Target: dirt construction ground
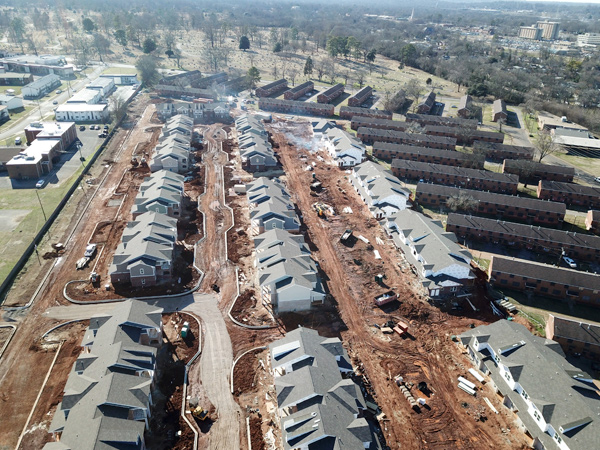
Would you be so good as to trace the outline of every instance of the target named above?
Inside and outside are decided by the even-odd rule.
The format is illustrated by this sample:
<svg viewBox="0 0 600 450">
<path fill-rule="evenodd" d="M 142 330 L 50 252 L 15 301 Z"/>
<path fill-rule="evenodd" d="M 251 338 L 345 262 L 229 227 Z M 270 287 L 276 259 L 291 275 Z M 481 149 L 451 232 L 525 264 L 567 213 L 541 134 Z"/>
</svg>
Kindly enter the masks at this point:
<svg viewBox="0 0 600 450">
<path fill-rule="evenodd" d="M 115 135 L 93 168 L 89 177 L 91 184 L 85 184 L 84 190 L 68 202 L 66 211 L 60 216 L 52 231 L 56 241 L 66 243 L 66 252 L 62 257 L 43 262 L 37 271 L 32 269 L 25 272 L 11 290 L 4 306 L 3 320 L 17 323 L 18 328 L 9 346 L 2 357 L 0 368 L 0 449 L 14 449 L 55 355 L 57 346 L 47 346 L 39 339 L 43 333 L 59 322 L 44 318 L 43 313 L 48 307 L 68 303 L 61 294 L 66 282 L 81 277 L 86 279 L 93 268 L 93 264 L 83 271 L 75 271 L 75 261 L 80 258 L 97 224 L 115 215 L 118 207 L 107 204 L 125 171 L 130 165 L 131 155 L 139 142 L 146 142 L 151 134 L 144 129 L 149 125 L 153 112 L 153 105 L 147 106 L 147 98 L 139 97 L 130 105 L 127 122 Z M 82 336 L 83 329 L 75 328 L 69 336 L 56 360 L 49 383 L 43 391 L 36 410 L 48 412 L 57 394 L 61 392 L 72 365 L 78 354 L 78 344 Z M 24 435 L 20 448 L 36 449 L 41 447 L 31 426 Z M 53 268 L 31 307 L 24 310 L 9 307 L 23 305 L 31 298 L 49 267 Z M 46 415 L 41 428 L 47 427 L 53 415 Z M 40 248 L 40 253 L 50 251 L 50 242 L 46 242 L 47 248 Z M 33 424 L 38 417 L 34 414 L 28 423 Z M 60 380 L 61 385 L 53 386 L 53 379 Z M 75 221 L 85 209 L 81 221 Z M 44 428 L 44 440 L 49 437 Z"/>
<path fill-rule="evenodd" d="M 428 304 L 422 297 L 415 277 L 401 260 L 397 251 L 374 219 L 367 219 L 371 215 L 348 181 L 349 174 L 336 167 L 323 152 L 310 152 L 300 145 L 310 137 L 309 126 L 276 121 L 271 127 L 276 148 L 286 173 L 288 187 L 303 217 L 314 258 L 318 261 L 326 277 L 327 285 L 347 329 L 340 334 L 355 365 L 359 367 L 367 388 L 386 416 L 381 423 L 384 437 L 391 449 L 525 449 L 528 443 L 523 433 L 509 433 L 517 426 L 505 408 L 501 408 L 495 393 L 488 385 L 475 399 L 458 388 L 457 377 L 466 374 L 470 364 L 460 347 L 451 340 L 451 335 L 459 334 L 472 325 L 486 323 L 491 317 L 483 312 L 472 318 L 454 316 Z M 425 381 L 432 391 L 420 413 L 414 412 L 392 379 L 400 374 L 406 382 L 418 383 Z M 378 272 L 386 275 L 385 283 L 399 294 L 400 304 L 384 312 L 372 305 L 372 298 L 388 289 L 375 284 L 374 277 Z M 371 325 L 384 323 L 389 319 L 409 322 L 409 336 L 385 335 Z M 340 235 L 348 228 L 368 239 L 373 246 L 370 251 L 360 239 L 350 249 L 339 242 Z M 311 205 L 318 200 L 334 207 L 335 214 L 324 219 L 318 217 Z M 312 173 L 304 168 L 313 162 L 317 163 L 314 171 L 324 190 L 316 197 L 308 187 L 312 181 Z M 495 416 L 485 404 L 483 398 L 487 396 L 501 413 Z M 372 250 L 378 250 L 383 259 L 377 261 Z M 340 213 L 348 205 L 353 214 Z M 481 413 L 485 411 L 488 418 L 481 420 Z M 468 315 L 472 310 L 465 308 L 462 312 Z M 481 302 L 481 311 L 487 303 Z M 412 394 L 417 396 L 416 387 Z"/>
</svg>

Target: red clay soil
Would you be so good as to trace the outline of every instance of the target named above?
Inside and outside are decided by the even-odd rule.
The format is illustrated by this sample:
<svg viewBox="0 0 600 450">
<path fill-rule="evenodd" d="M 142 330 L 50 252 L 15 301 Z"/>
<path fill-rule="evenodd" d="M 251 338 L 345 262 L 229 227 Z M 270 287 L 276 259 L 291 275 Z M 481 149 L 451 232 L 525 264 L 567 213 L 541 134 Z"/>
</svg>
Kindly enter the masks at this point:
<svg viewBox="0 0 600 450">
<path fill-rule="evenodd" d="M 338 308 L 343 325 L 340 330 L 345 346 L 373 396 L 387 417 L 381 427 L 390 448 L 446 450 L 450 448 L 474 450 L 484 448 L 511 449 L 520 448 L 527 444 L 527 438 L 521 433 L 504 434 L 501 429 L 517 429 L 510 415 L 495 415 L 485 422 L 478 422 L 460 405 L 466 400 L 475 407 L 485 406 L 480 395 L 476 400 L 456 387 L 456 380 L 470 365 L 461 348 L 450 340 L 450 335 L 461 334 L 470 324 L 481 325 L 492 315 L 489 311 L 475 313 L 467 306 L 460 312 L 473 318 L 454 316 L 441 311 L 424 300 L 419 282 L 409 269 L 402 269 L 399 253 L 385 235 L 366 207 L 347 180 L 349 175 L 332 164 L 324 163 L 305 150 L 287 143 L 307 139 L 308 132 L 305 126 L 273 124 L 274 141 L 286 174 L 288 188 L 303 217 L 307 240 L 314 258 L 319 262 L 324 282 L 331 295 L 332 306 Z M 392 379 L 397 374 L 412 382 L 426 381 L 434 393 L 428 400 L 430 409 L 424 409 L 419 413 L 412 410 Z M 408 321 L 410 334 L 404 338 L 395 335 L 385 335 L 371 325 L 384 323 L 391 318 Z M 391 288 L 399 295 L 400 303 L 389 304 L 385 312 L 374 306 L 373 297 Z M 355 236 L 362 235 L 370 241 L 369 246 L 358 240 L 351 249 L 339 243 L 339 238 L 347 228 L 353 229 Z M 307 187 L 312 181 L 312 173 L 303 169 L 312 162 L 316 164 L 314 172 L 323 185 L 323 193 L 315 196 Z M 334 207 L 336 214 L 325 219 L 318 217 L 312 206 L 318 200 Z M 376 285 L 374 278 L 379 272 L 386 275 L 385 286 Z M 486 387 L 489 399 L 501 409 L 497 397 Z M 345 206 L 351 207 L 354 214 L 341 214 Z M 382 260 L 374 259 L 375 248 L 382 255 Z M 477 303 L 485 307 L 485 299 L 475 299 Z M 306 156 L 306 163 L 298 159 L 300 155 Z M 377 244 L 377 236 L 385 245 Z"/>
<path fill-rule="evenodd" d="M 265 450 L 266 446 L 263 438 L 262 427 L 262 418 L 259 413 L 257 414 L 251 414 L 249 424 L 250 428 L 251 448 L 253 450 Z"/>
<path fill-rule="evenodd" d="M 239 396 L 239 395 L 257 391 L 257 385 L 256 381 L 259 368 L 259 364 L 257 356 L 258 355 L 264 352 L 264 350 L 256 350 L 245 355 L 238 361 L 234 369 L 233 377 L 234 385 L 234 395 Z"/>
<path fill-rule="evenodd" d="M 197 352 L 199 342 L 198 338 L 200 330 L 197 321 L 187 313 L 174 313 L 163 315 L 162 319 L 165 342 L 159 352 L 157 372 L 158 376 L 157 384 L 160 394 L 152 411 L 151 426 L 152 433 L 146 433 L 147 445 L 148 450 L 157 450 L 165 448 L 181 449 L 192 449 L 194 434 L 187 423 L 181 418 L 181 411 L 185 365 Z M 181 329 L 185 322 L 189 323 L 190 331 L 185 339 L 180 336 Z M 177 436 L 180 430 L 182 435 Z"/>
<path fill-rule="evenodd" d="M 58 404 L 62 399 L 65 384 L 74 363 L 81 352 L 80 343 L 89 321 L 82 321 L 62 327 L 48 336 L 47 340 L 43 342 L 38 340 L 34 342 L 26 352 L 45 352 L 53 357 L 60 341 L 64 341 L 49 378 L 44 388 L 29 425 L 28 430 L 24 435 L 22 442 L 19 448 L 24 450 L 29 449 L 33 450 L 42 448 L 44 444 L 52 440 L 48 430 Z M 43 375 L 47 375 L 44 370 Z M 29 407 L 33 407 L 33 402 Z"/>
</svg>

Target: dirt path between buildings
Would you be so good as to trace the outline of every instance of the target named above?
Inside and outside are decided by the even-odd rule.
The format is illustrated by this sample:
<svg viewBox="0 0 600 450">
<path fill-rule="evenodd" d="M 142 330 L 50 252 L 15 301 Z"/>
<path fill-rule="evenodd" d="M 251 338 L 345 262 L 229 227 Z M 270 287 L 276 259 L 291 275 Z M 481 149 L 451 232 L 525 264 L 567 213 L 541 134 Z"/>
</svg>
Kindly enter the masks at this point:
<svg viewBox="0 0 600 450">
<path fill-rule="evenodd" d="M 393 449 L 479 449 L 486 448 L 511 449 L 524 448 L 526 438 L 520 433 L 510 435 L 500 431 L 517 427 L 512 416 L 505 414 L 491 417 L 485 422 L 475 421 L 476 412 L 485 407 L 481 395 L 476 399 L 456 388 L 456 377 L 465 374 L 470 364 L 460 349 L 449 337 L 464 331 L 471 324 L 487 323 L 484 313 L 472 314 L 473 318 L 454 316 L 443 312 L 424 301 L 415 276 L 405 267 L 401 267 L 399 254 L 387 239 L 380 226 L 370 216 L 364 205 L 348 181 L 351 174 L 338 169 L 324 153 L 315 154 L 290 144 L 302 140 L 302 129 L 294 136 L 295 128 L 273 125 L 273 139 L 286 174 L 288 188 L 303 217 L 313 257 L 317 259 L 324 273 L 330 293 L 337 303 L 340 315 L 347 328 L 341 335 L 359 375 L 363 375 L 367 390 L 377 402 L 386 416 L 380 423 L 388 445 Z M 427 399 L 428 407 L 414 412 L 392 379 L 401 374 L 405 381 L 418 383 L 424 380 L 433 391 Z M 399 294 L 400 305 L 386 313 L 373 306 L 372 299 L 382 288 L 373 282 L 373 276 L 381 271 L 387 276 L 386 283 Z M 392 317 L 409 322 L 410 337 L 404 339 L 396 335 L 385 335 L 370 325 L 383 323 Z M 360 241 L 351 249 L 339 244 L 339 238 L 347 227 L 367 238 L 373 244 L 370 249 Z M 324 219 L 319 217 L 312 206 L 318 200 L 335 207 L 336 215 Z M 323 193 L 317 196 L 309 190 L 312 172 L 323 185 Z M 486 387 L 485 394 L 500 407 L 497 398 L 490 387 Z M 354 213 L 343 215 L 340 211 L 348 205 Z M 373 247 L 381 253 L 381 260 L 373 256 Z M 311 162 L 315 162 L 313 171 L 304 170 Z M 412 395 L 424 395 L 415 390 Z"/>
</svg>

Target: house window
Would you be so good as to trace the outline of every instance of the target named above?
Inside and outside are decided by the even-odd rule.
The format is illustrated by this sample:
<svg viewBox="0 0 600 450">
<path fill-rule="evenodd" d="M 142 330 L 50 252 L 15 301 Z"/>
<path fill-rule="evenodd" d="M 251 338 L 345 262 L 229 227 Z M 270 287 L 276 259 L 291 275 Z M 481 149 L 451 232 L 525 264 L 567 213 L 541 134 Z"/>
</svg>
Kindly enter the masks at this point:
<svg viewBox="0 0 600 450">
<path fill-rule="evenodd" d="M 143 285 L 147 284 L 146 283 L 146 282 L 145 278 L 142 278 L 141 283 Z"/>
<path fill-rule="evenodd" d="M 144 274 L 144 269 L 142 268 L 139 269 L 139 274 L 142 275 Z"/>
</svg>

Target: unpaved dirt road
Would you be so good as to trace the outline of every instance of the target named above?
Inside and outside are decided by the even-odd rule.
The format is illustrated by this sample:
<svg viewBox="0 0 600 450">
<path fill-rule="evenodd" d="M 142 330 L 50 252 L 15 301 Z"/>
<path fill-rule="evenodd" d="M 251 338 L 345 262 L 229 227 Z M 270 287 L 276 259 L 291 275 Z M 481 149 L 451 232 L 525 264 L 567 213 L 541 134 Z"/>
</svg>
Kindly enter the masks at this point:
<svg viewBox="0 0 600 450">
<path fill-rule="evenodd" d="M 442 312 L 421 299 L 415 278 L 410 272 L 399 269 L 397 251 L 389 244 L 377 245 L 384 262 L 375 261 L 371 251 L 365 250 L 360 254 L 360 243 L 353 249 L 348 249 L 339 243 L 339 237 L 347 227 L 354 229 L 356 235 L 361 234 L 373 242 L 379 237 L 383 242 L 387 240 L 378 224 L 373 223 L 365 206 L 346 179 L 348 175 L 334 166 L 317 161 L 315 155 L 307 155 L 305 162 L 299 159 L 302 150 L 287 144 L 293 140 L 289 132 L 275 125 L 273 139 L 279 145 L 278 152 L 287 177 L 287 184 L 308 228 L 308 235 L 313 245 L 313 257 L 317 258 L 327 278 L 330 292 L 338 304 L 341 318 L 349 329 L 341 333 L 345 344 L 362 374 L 366 374 L 376 400 L 388 418 L 382 423 L 383 432 L 391 449 L 445 450 L 452 449 L 521 449 L 526 440 L 522 433 L 502 434 L 499 429 L 515 428 L 509 415 L 494 416 L 483 424 L 474 420 L 473 413 L 482 399 L 476 400 L 456 388 L 456 377 L 462 374 L 468 362 L 457 345 L 450 341 L 450 335 L 459 333 L 471 323 L 485 323 L 478 319 L 454 316 Z M 373 284 L 373 270 L 367 270 L 368 266 L 383 271 L 403 302 L 393 314 L 410 321 L 411 339 L 402 339 L 395 335 L 387 340 L 368 324 L 383 322 L 385 315 L 372 306 Z M 425 381 L 435 391 L 419 415 L 411 410 L 392 378 L 399 373 L 407 380 L 416 382 Z M 317 200 L 308 188 L 311 182 L 311 173 L 302 168 L 312 161 L 316 162 L 314 172 L 323 185 L 321 200 L 333 205 L 338 214 L 326 221 L 318 217 L 311 205 Z M 345 217 L 338 212 L 346 206 L 351 206 L 354 213 Z M 491 400 L 498 401 L 488 386 L 486 393 Z M 353 257 L 362 259 L 360 267 L 353 262 Z"/>
<path fill-rule="evenodd" d="M 223 166 L 228 162 L 227 155 L 220 151 L 221 143 L 212 136 L 226 137 L 226 133 L 214 124 L 203 131 L 205 151 L 201 157 L 205 168 L 206 190 L 199 200 L 201 210 L 204 214 L 205 232 L 205 239 L 197 246 L 196 263 L 206 273 L 198 294 L 194 294 L 194 303 L 186 307 L 185 311 L 191 312 L 202 318 L 204 334 L 202 355 L 200 361 L 192 366 L 189 373 L 189 380 L 192 391 L 195 383 L 202 383 L 208 397 L 216 409 L 218 417 L 208 433 L 209 445 L 210 449 L 236 450 L 240 448 L 240 437 L 241 411 L 230 392 L 230 373 L 233 362 L 233 354 L 232 345 L 222 310 L 226 307 L 235 291 L 235 272 L 226 255 L 226 230 L 232 226 L 232 217 L 230 211 L 225 207 L 224 194 Z M 213 285 L 219 286 L 220 296 L 214 294 Z"/>
</svg>

